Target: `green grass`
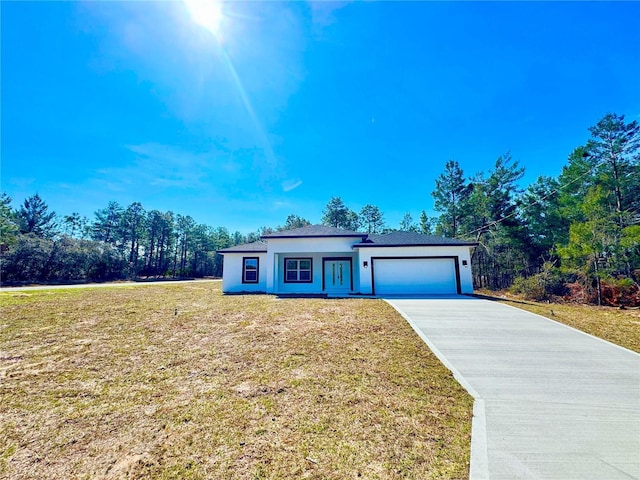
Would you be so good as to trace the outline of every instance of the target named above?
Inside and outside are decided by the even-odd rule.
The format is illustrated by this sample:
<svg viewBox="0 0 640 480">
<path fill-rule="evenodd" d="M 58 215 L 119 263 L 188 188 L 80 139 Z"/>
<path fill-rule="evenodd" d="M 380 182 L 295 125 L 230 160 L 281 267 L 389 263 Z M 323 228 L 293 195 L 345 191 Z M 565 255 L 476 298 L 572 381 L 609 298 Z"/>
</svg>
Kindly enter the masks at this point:
<svg viewBox="0 0 640 480">
<path fill-rule="evenodd" d="M 232 478 L 253 479 L 306 478 L 329 479 L 362 478 L 468 478 L 472 400 L 399 315 L 387 304 L 378 300 L 279 299 L 271 296 L 222 296 L 218 283 L 0 293 L 0 478 Z"/>
</svg>

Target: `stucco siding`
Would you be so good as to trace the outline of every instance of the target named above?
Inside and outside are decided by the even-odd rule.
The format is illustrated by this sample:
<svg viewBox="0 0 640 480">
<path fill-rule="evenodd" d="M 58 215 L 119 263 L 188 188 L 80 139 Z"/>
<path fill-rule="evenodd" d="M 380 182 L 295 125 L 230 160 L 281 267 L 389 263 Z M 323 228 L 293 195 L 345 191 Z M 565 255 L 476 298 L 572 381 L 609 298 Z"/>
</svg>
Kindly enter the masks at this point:
<svg viewBox="0 0 640 480">
<path fill-rule="evenodd" d="M 290 251 L 288 252 L 282 252 L 274 255 L 275 272 L 274 287 L 270 292 L 275 293 L 323 293 L 323 262 L 324 258 L 347 257 L 352 258 L 353 284 L 355 290 L 359 282 L 357 267 L 357 258 L 353 252 L 344 253 L 344 251 L 326 252 Z M 310 258 L 312 263 L 312 283 L 292 282 L 285 282 L 285 259 L 301 259 L 303 258 Z"/>
<path fill-rule="evenodd" d="M 259 292 L 267 292 L 267 253 L 225 253 L 223 259 L 223 280 L 222 289 L 224 293 Z M 243 257 L 256 257 L 259 259 L 258 264 L 258 283 L 243 283 Z"/>
<path fill-rule="evenodd" d="M 322 257 L 339 256 L 350 256 L 355 257 L 353 261 L 354 279 L 354 289 L 356 289 L 359 281 L 359 272 L 357 268 L 357 254 L 351 246 L 360 239 L 354 238 L 329 237 L 331 238 L 269 238 L 267 246 L 267 268 L 269 273 L 266 279 L 266 288 L 268 293 L 322 293 Z M 289 257 L 313 257 L 313 283 L 285 283 L 283 279 L 284 271 L 283 259 L 285 255 Z"/>
<path fill-rule="evenodd" d="M 361 239 L 358 238 L 331 238 L 308 238 L 304 239 L 296 238 L 269 238 L 267 247 L 269 253 L 298 252 L 315 252 L 319 253 L 326 252 L 353 252 L 352 245 Z"/>
</svg>

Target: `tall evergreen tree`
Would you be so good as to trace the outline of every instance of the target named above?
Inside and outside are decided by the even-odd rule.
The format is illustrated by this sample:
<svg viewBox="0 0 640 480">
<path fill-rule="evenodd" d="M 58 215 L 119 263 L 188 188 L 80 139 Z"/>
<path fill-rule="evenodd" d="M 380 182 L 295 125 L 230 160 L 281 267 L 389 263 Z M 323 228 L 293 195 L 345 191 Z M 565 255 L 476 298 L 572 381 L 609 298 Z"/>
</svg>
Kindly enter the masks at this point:
<svg viewBox="0 0 640 480">
<path fill-rule="evenodd" d="M 18 221 L 21 233 L 27 234 L 30 233 L 43 238 L 51 238 L 57 233 L 56 216 L 56 212 L 50 212 L 47 205 L 38 194 L 36 194 L 25 199 L 23 204 L 17 214 Z"/>
<path fill-rule="evenodd" d="M 513 224 L 516 220 L 512 220 L 516 207 L 515 198 L 521 191 L 518 181 L 524 176 L 525 169 L 519 166 L 519 162 L 513 160 L 510 154 L 507 154 L 498 158 L 487 180 L 486 184 L 489 213 L 494 220 L 504 219 L 507 224 Z"/>
<path fill-rule="evenodd" d="M 582 206 L 585 222 L 574 222 L 570 227 L 569 241 L 566 246 L 558 248 L 559 253 L 563 260 L 564 267 L 571 267 L 588 275 L 592 274 L 595 278 L 597 286 L 597 302 L 599 306 L 602 302 L 602 294 L 600 284 L 604 274 L 613 270 L 617 251 L 620 243 L 620 231 L 615 221 L 615 214 L 608 209 L 605 202 L 606 194 L 602 186 L 591 187 Z"/>
<path fill-rule="evenodd" d="M 168 271 L 170 263 L 170 258 L 173 244 L 175 224 L 174 213 L 170 211 L 161 214 L 159 230 L 159 236 L 156 251 L 156 260 L 154 265 L 155 271 L 159 274 L 166 275 Z"/>
<path fill-rule="evenodd" d="M 431 235 L 433 232 L 434 219 L 428 217 L 424 209 L 421 213 L 420 218 L 420 232 L 424 234 Z"/>
<path fill-rule="evenodd" d="M 241 232 L 237 231 L 233 233 L 231 243 L 226 244 L 226 239 L 230 238 L 227 229 L 223 227 L 219 227 L 217 231 L 217 235 L 219 239 L 219 242 L 222 246 L 222 238 L 225 238 L 225 245 L 218 248 L 226 248 L 233 245 L 238 245 L 244 243 L 249 243 L 256 240 L 249 240 L 247 236 L 244 236 Z M 224 236 L 220 231 L 221 232 L 225 232 Z"/>
<path fill-rule="evenodd" d="M 192 254 L 190 260 L 190 267 L 189 271 L 190 275 L 197 277 L 202 277 L 213 271 L 213 257 L 215 250 L 213 233 L 209 227 L 203 224 L 196 224 L 192 231 Z"/>
<path fill-rule="evenodd" d="M 122 245 L 121 230 L 120 228 L 122 216 L 124 211 L 117 201 L 110 201 L 107 207 L 99 210 L 95 212 L 95 219 L 93 223 L 92 234 L 92 239 L 115 245 Z"/>
<path fill-rule="evenodd" d="M 352 231 L 358 231 L 360 228 L 362 223 L 360 218 L 356 212 L 351 210 L 348 210 L 346 221 L 341 227 Z"/>
<path fill-rule="evenodd" d="M 516 200 L 520 190 L 518 183 L 525 171 L 507 154 L 498 158 L 488 176 L 478 173 L 471 181 L 473 190 L 464 204 L 464 216 L 462 216 L 461 229 L 465 237 L 479 242 L 479 247 L 474 250 L 472 260 L 474 264 L 474 281 L 477 286 L 492 288 L 507 288 L 515 276 L 527 273 L 530 267 L 530 259 L 528 254 L 531 250 L 527 236 L 516 214 Z"/>
<path fill-rule="evenodd" d="M 568 240 L 569 223 L 562 213 L 561 206 L 559 202 L 559 183 L 556 179 L 546 176 L 541 176 L 533 184 L 528 187 L 517 203 L 523 223 L 530 238 L 532 247 L 534 248 L 533 257 L 542 259 L 546 257 L 548 258 L 556 245 L 564 243 Z"/>
<path fill-rule="evenodd" d="M 418 230 L 418 226 L 414 223 L 413 218 L 410 213 L 411 212 L 406 212 L 403 217 L 400 223 L 400 231 L 415 232 L 419 231 Z"/>
<path fill-rule="evenodd" d="M 463 206 L 465 202 L 469 197 L 472 187 L 464 178 L 464 174 L 457 161 L 453 160 L 448 160 L 445 166 L 445 172 L 439 175 L 436 179 L 436 189 L 432 192 L 432 196 L 435 200 L 434 209 L 442 213 L 440 220 L 441 231 L 445 236 L 454 237 L 458 235 L 459 225 L 460 219 L 463 214 Z"/>
<path fill-rule="evenodd" d="M 359 215 L 360 221 L 364 229 L 368 233 L 373 234 L 380 233 L 384 226 L 384 222 L 383 215 L 379 208 L 375 205 L 367 204 L 361 210 Z"/>
<path fill-rule="evenodd" d="M 86 217 L 82 216 L 77 212 L 73 212 L 71 215 L 67 215 L 63 216 L 63 223 L 65 232 L 68 236 L 83 239 L 87 237 L 89 228 L 89 221 Z"/>
<path fill-rule="evenodd" d="M 213 232 L 215 251 L 219 250 L 251 241 L 237 231 L 231 235 L 226 227 L 218 227 Z M 214 265 L 212 275 L 216 277 L 221 277 L 223 273 L 223 256 L 217 253 L 214 255 Z"/>
<path fill-rule="evenodd" d="M 311 225 L 311 223 L 307 220 L 294 214 L 290 214 L 287 218 L 283 226 L 277 228 L 278 231 L 289 230 L 299 228 Z"/>
<path fill-rule="evenodd" d="M 325 225 L 357 231 L 360 226 L 360 220 L 357 214 L 345 206 L 344 203 L 340 197 L 332 197 L 323 211 L 322 223 Z"/>
<path fill-rule="evenodd" d="M 322 223 L 328 226 L 337 227 L 343 227 L 348 222 L 349 210 L 345 205 L 340 197 L 332 197 L 325 207 L 323 211 Z"/>
<path fill-rule="evenodd" d="M 0 196 L 0 248 L 6 248 L 6 246 L 14 244 L 16 242 L 19 229 L 16 217 L 11 207 L 11 203 L 12 199 L 4 192 Z"/>
<path fill-rule="evenodd" d="M 144 249 L 144 271 L 146 275 L 164 275 L 168 269 L 170 258 L 169 252 L 172 244 L 174 224 L 173 213 L 169 212 L 164 213 L 157 210 L 148 211 L 145 224 L 146 226 L 146 233 L 143 237 Z"/>
<path fill-rule="evenodd" d="M 128 259 L 130 266 L 136 273 L 138 268 L 137 262 L 139 258 L 140 248 L 143 238 L 146 232 L 146 212 L 140 202 L 134 202 L 125 209 L 121 218 L 121 229 L 123 240 L 128 246 Z"/>
<path fill-rule="evenodd" d="M 638 198 L 640 178 L 640 127 L 636 121 L 625 123 L 623 115 L 607 114 L 594 126 L 590 128 L 591 138 L 587 144 L 588 154 L 596 160 L 601 183 L 612 193 L 618 225 L 622 228 L 628 224 L 637 212 L 631 210 L 638 205 Z"/>
<path fill-rule="evenodd" d="M 174 258 L 174 265 L 173 274 L 174 278 L 178 273 L 181 277 L 189 274 L 187 269 L 188 265 L 188 259 L 193 247 L 193 242 L 192 238 L 194 229 L 196 225 L 195 221 L 192 217 L 178 214 L 176 218 L 176 228 L 175 232 L 176 236 Z"/>
<path fill-rule="evenodd" d="M 596 160 L 588 152 L 586 146 L 579 146 L 569 156 L 566 164 L 562 169 L 557 181 L 558 183 L 558 203 L 563 217 L 570 223 L 584 219 L 581 206 L 588 191 L 598 183 L 596 172 Z"/>
</svg>

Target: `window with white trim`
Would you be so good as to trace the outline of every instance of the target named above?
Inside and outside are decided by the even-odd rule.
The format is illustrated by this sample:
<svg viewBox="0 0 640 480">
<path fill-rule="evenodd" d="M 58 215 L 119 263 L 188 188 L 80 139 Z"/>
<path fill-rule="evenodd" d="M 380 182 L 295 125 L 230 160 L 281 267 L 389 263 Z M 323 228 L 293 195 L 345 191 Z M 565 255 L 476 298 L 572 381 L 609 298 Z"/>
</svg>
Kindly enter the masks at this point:
<svg viewBox="0 0 640 480">
<path fill-rule="evenodd" d="M 242 283 L 258 283 L 259 275 L 259 257 L 243 257 L 243 262 Z"/>
<path fill-rule="evenodd" d="M 285 258 L 284 262 L 285 266 L 284 279 L 285 283 L 312 283 L 312 258 Z"/>
</svg>

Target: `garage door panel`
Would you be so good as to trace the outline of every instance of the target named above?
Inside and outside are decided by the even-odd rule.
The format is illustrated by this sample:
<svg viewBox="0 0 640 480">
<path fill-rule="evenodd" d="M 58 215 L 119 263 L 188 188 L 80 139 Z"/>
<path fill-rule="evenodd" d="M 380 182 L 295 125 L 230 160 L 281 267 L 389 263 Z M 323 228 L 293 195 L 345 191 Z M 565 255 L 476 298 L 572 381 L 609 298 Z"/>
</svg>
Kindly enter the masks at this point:
<svg viewBox="0 0 640 480">
<path fill-rule="evenodd" d="M 454 258 L 420 258 L 402 259 L 397 258 L 393 259 L 373 259 L 374 273 L 374 286 L 376 294 L 449 294 L 458 292 Z"/>
</svg>

